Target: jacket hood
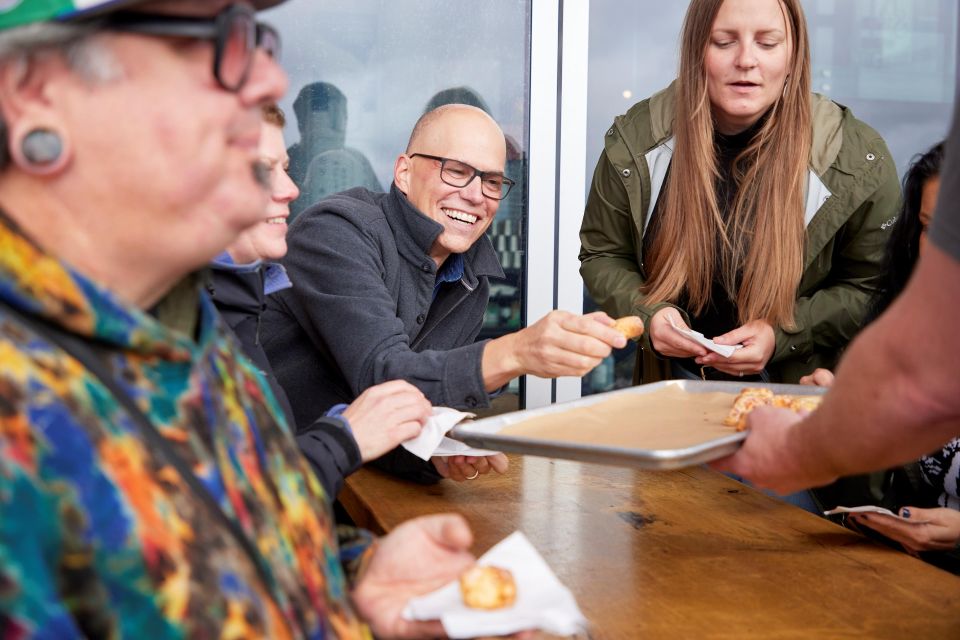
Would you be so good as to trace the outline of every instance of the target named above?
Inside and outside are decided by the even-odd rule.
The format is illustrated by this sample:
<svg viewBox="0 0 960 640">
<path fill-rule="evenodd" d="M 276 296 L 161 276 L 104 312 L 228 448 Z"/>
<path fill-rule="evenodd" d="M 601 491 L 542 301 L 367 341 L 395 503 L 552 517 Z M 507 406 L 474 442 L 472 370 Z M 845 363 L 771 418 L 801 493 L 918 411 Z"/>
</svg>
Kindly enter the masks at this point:
<svg viewBox="0 0 960 640">
<path fill-rule="evenodd" d="M 848 109 L 817 93 L 811 93 L 811 111 L 813 134 L 810 158 L 810 166 L 818 176 L 823 175 L 836 160 L 843 143 L 842 128 L 844 119 L 850 115 Z M 675 106 L 676 80 L 666 88 L 649 97 L 649 133 L 653 140 L 651 147 L 660 145 L 673 136 Z M 642 124 L 630 116 L 639 105 L 635 105 L 626 115 L 617 118 L 618 123 L 629 128 Z"/>
</svg>

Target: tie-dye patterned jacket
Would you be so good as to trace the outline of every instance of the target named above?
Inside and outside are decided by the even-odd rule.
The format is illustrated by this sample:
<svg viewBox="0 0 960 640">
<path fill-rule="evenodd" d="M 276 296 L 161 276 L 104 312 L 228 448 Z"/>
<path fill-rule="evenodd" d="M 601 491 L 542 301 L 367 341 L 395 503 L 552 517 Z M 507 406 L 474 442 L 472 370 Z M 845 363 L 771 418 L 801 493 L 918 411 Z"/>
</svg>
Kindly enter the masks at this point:
<svg viewBox="0 0 960 640">
<path fill-rule="evenodd" d="M 169 328 L 150 315 L 128 305 L 30 243 L 5 216 L 0 216 L 0 435 L 0 638 L 42 637 L 229 638 L 368 638 L 370 632 L 358 621 L 348 599 L 345 566 L 354 565 L 369 541 L 355 530 L 337 530 L 322 488 L 299 453 L 269 388 L 229 338 L 210 300 L 200 290 L 196 338 Z M 43 318 L 81 336 L 95 338 L 110 349 L 109 364 L 117 379 L 255 545 L 272 580 L 265 585 L 231 533 L 193 495 L 175 471 L 144 445 L 132 421 L 102 384 L 77 362 L 10 317 L 9 307 Z"/>
</svg>

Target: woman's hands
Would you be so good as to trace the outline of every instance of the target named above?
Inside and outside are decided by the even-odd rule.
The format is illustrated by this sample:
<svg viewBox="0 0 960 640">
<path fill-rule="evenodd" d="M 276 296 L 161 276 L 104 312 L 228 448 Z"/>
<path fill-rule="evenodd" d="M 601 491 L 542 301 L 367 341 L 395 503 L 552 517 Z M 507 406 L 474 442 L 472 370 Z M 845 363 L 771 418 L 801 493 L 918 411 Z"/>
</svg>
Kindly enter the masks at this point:
<svg viewBox="0 0 960 640">
<path fill-rule="evenodd" d="M 912 522 L 905 522 L 883 514 L 871 513 L 848 514 L 848 518 L 859 526 L 868 527 L 901 544 L 908 553 L 914 555 L 924 551 L 950 551 L 958 548 L 960 541 L 960 512 L 947 508 L 922 509 L 913 507 L 905 507 L 900 510 L 901 517 L 907 518 Z"/>
<path fill-rule="evenodd" d="M 736 350 L 729 358 L 710 352 L 696 359 L 697 364 L 704 366 L 709 366 L 728 374 L 733 375 L 756 374 L 763 370 L 775 351 L 775 335 L 773 327 L 767 322 L 763 320 L 753 320 L 734 330 L 713 339 L 718 345 L 730 345 L 743 344 L 743 348 Z"/>
<path fill-rule="evenodd" d="M 728 359 L 688 339 L 674 330 L 670 322 L 683 329 L 688 328 L 679 311 L 671 307 L 665 307 L 651 317 L 649 329 L 650 339 L 654 348 L 660 355 L 675 358 L 695 358 L 696 363 L 702 366 L 709 366 L 731 375 L 755 374 L 763 370 L 775 351 L 775 334 L 772 326 L 764 320 L 755 320 L 713 339 L 719 345 L 731 345 L 742 344 L 743 348 L 736 350 Z"/>
<path fill-rule="evenodd" d="M 676 358 L 690 358 L 706 356 L 708 352 L 706 348 L 680 334 L 673 329 L 671 322 L 681 329 L 689 329 L 678 309 L 671 307 L 664 307 L 655 313 L 651 318 L 648 329 L 652 347 L 662 356 Z"/>
</svg>

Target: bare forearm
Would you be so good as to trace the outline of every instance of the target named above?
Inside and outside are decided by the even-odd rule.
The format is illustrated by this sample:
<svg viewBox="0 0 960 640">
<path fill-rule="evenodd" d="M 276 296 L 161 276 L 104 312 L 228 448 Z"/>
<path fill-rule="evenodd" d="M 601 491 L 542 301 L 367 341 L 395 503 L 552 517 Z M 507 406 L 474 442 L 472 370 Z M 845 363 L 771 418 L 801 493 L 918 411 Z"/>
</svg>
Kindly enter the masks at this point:
<svg viewBox="0 0 960 640">
<path fill-rule="evenodd" d="M 837 476 L 877 469 L 909 461 L 938 447 L 960 432 L 960 395 L 956 391 L 960 373 L 960 339 L 953 328 L 960 308 L 960 264 L 932 247 L 924 257 L 911 284 L 893 307 L 857 339 L 841 363 L 834 386 L 820 409 L 790 433 L 787 444 L 799 467 L 817 484 L 828 481 Z"/>
</svg>

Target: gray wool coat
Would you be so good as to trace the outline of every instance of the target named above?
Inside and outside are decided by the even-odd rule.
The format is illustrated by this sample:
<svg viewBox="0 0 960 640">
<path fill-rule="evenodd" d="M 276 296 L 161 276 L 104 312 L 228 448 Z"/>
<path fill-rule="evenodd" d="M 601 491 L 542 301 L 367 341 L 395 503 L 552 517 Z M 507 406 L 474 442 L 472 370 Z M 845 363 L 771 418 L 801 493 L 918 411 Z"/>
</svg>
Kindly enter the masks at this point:
<svg viewBox="0 0 960 640">
<path fill-rule="evenodd" d="M 298 428 L 304 429 L 334 404 L 351 402 L 369 386 L 401 378 L 418 387 L 434 405 L 471 409 L 488 405 L 489 399 L 481 374 L 481 359 L 485 342 L 477 342 L 489 295 L 488 277 L 505 277 L 489 239 L 483 235 L 464 255 L 464 274 L 460 281 L 442 286 L 436 298 L 432 297 L 438 268 L 428 252 L 443 227 L 417 210 L 395 186 L 388 195 L 357 188 L 324 199 L 297 217 L 288 234 L 289 251 L 283 262 L 295 286 L 269 297 L 262 328 L 263 347 L 292 404 Z"/>
</svg>

